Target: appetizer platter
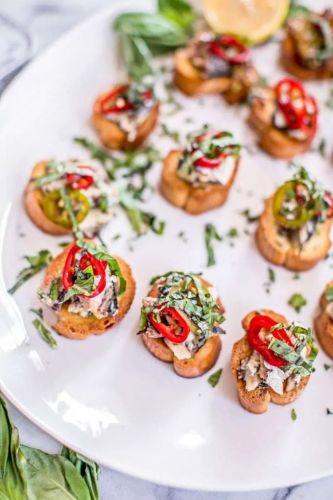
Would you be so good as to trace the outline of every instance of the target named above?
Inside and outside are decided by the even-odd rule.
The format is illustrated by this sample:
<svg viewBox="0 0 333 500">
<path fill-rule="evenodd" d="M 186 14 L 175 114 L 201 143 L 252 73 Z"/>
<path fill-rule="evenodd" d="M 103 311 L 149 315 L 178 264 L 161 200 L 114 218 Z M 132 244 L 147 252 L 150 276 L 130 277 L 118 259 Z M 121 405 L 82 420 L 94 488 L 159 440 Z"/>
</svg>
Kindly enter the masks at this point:
<svg viewBox="0 0 333 500">
<path fill-rule="evenodd" d="M 253 47 L 231 34 L 214 34 L 207 28 L 185 35 L 176 31 L 167 43 L 176 45 L 168 55 L 131 61 L 128 73 L 119 52 L 119 37 L 133 43 L 129 35 L 137 16 L 143 25 L 156 7 L 154 2 L 114 1 L 109 8 L 85 21 L 32 62 L 6 91 L 0 101 L 1 217 L 0 389 L 30 419 L 60 441 L 95 461 L 147 480 L 178 487 L 206 490 L 245 490 L 279 487 L 303 482 L 333 473 L 333 398 L 331 388 L 333 373 L 333 254 L 331 249 L 333 213 L 333 93 L 332 88 L 333 34 L 327 35 L 331 20 L 324 1 L 316 4 L 318 14 L 296 9 L 273 38 Z M 306 50 L 303 31 L 323 29 L 324 49 L 318 49 L 318 32 Z M 181 2 L 192 30 L 192 9 Z"/>
</svg>

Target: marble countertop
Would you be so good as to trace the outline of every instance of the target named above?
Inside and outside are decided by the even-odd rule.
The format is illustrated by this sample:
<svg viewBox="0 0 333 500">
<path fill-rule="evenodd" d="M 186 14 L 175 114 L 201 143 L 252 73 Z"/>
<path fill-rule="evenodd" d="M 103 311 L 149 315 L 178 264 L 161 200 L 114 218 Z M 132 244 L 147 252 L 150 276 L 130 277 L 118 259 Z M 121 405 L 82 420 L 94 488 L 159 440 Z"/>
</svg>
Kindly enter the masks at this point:
<svg viewBox="0 0 333 500">
<path fill-rule="evenodd" d="M 0 91 L 11 79 L 19 69 L 27 58 L 32 57 L 73 25 L 96 10 L 108 4 L 111 0 L 1 0 L 0 9 L 0 36 L 1 42 L 7 42 L 0 44 Z M 244 493 L 207 493 L 181 490 L 169 488 L 133 478 L 103 467 L 100 481 L 102 500 L 235 500 L 313 500 L 327 500 L 332 498 L 333 484 L 333 477 L 327 478 L 303 485 L 297 485 L 290 488 Z M 61 447 L 58 443 L 25 418 L 22 414 L 9 404 L 9 409 L 13 419 L 20 431 L 22 442 L 50 452 L 56 452 Z M 4 78 L 9 72 L 11 77 Z"/>
</svg>

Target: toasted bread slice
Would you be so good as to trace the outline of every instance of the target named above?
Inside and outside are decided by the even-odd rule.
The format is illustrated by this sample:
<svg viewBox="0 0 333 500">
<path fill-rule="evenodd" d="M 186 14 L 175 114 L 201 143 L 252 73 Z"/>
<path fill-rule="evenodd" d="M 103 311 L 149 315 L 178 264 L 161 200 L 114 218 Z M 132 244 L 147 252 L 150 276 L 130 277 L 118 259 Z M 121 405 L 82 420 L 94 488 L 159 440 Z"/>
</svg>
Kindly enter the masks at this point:
<svg viewBox="0 0 333 500">
<path fill-rule="evenodd" d="M 202 77 L 199 71 L 195 68 L 191 62 L 190 57 L 192 51 L 191 48 L 185 48 L 177 51 L 175 55 L 174 84 L 185 94 L 191 96 L 222 93 L 229 89 L 231 82 L 231 78 L 225 77 L 212 78 L 206 79 Z"/>
<path fill-rule="evenodd" d="M 174 205 L 193 215 L 199 214 L 213 209 L 222 205 L 226 202 L 229 192 L 237 174 L 239 162 L 239 157 L 235 162 L 235 166 L 232 174 L 226 185 L 215 185 L 209 184 L 197 187 L 187 182 L 177 175 L 177 171 L 179 160 L 182 154 L 182 150 L 172 150 L 166 157 L 164 161 L 163 166 L 160 184 L 160 191 L 165 198 Z"/>
<path fill-rule="evenodd" d="M 249 124 L 255 129 L 258 135 L 258 146 L 273 157 L 283 159 L 290 159 L 305 152 L 309 149 L 314 137 L 313 133 L 305 140 L 298 140 L 294 139 L 284 132 L 273 126 L 271 122 L 272 117 L 271 104 L 264 101 L 258 98 L 253 98 L 251 102 L 250 113 L 248 120 Z"/>
<path fill-rule="evenodd" d="M 101 112 L 101 102 L 106 95 L 110 92 L 106 92 L 97 98 L 94 104 L 93 109 L 92 122 L 99 136 L 101 141 L 107 148 L 119 150 L 134 149 L 141 146 L 155 127 L 159 116 L 159 103 L 155 103 L 148 113 L 145 119 L 137 127 L 134 140 L 130 140 L 128 133 L 121 129 L 118 124 L 105 118 L 105 117 Z"/>
<path fill-rule="evenodd" d="M 330 316 L 326 310 L 329 301 L 325 298 L 325 292 L 321 295 L 319 307 L 319 312 L 314 321 L 315 330 L 316 334 L 321 346 L 327 355 L 333 359 L 333 321 Z M 333 281 L 331 281 L 326 288 L 333 287 Z"/>
<path fill-rule="evenodd" d="M 99 319 L 94 316 L 84 317 L 68 311 L 68 304 L 64 304 L 58 312 L 57 310 L 58 321 L 53 327 L 59 334 L 74 340 L 82 340 L 94 334 L 96 335 L 104 333 L 108 329 L 120 322 L 129 310 L 134 298 L 136 285 L 129 265 L 121 257 L 116 257 L 123 275 L 126 280 L 126 290 L 119 298 L 119 308 L 116 315 Z M 62 273 L 66 259 L 70 246 L 68 246 L 56 257 L 53 260 L 48 267 L 42 284 L 43 288 L 49 287 L 53 279 L 59 277 Z"/>
<path fill-rule="evenodd" d="M 247 334 L 234 344 L 232 352 L 231 363 L 232 374 L 236 382 L 239 400 L 242 406 L 248 411 L 256 414 L 260 414 L 266 412 L 270 402 L 280 405 L 285 405 L 294 401 L 303 391 L 308 382 L 309 377 L 302 378 L 300 384 L 292 390 L 279 395 L 269 387 L 267 388 L 258 388 L 252 391 L 247 391 L 244 380 L 240 379 L 238 375 L 238 371 L 243 360 L 250 357 L 253 351 L 247 339 Z M 261 313 L 270 317 L 279 323 L 289 323 L 285 317 L 271 310 L 261 310 Z M 252 318 L 256 315 L 256 311 L 252 311 L 243 318 L 242 323 L 243 328 L 247 333 Z"/>
<path fill-rule="evenodd" d="M 256 240 L 259 251 L 266 259 L 274 264 L 283 266 L 292 271 L 304 271 L 313 267 L 326 256 L 331 246 L 330 235 L 330 227 L 333 219 L 327 219 L 324 223 L 318 224 L 315 234 L 311 237 L 309 241 L 303 245 L 302 251 L 300 253 L 298 246 L 294 246 L 288 239 L 279 233 L 279 226 L 276 224 L 273 213 L 273 196 L 266 201 L 264 210 L 259 220 L 256 232 Z"/>
<path fill-rule="evenodd" d="M 206 343 L 196 352 L 192 358 L 180 360 L 176 358 L 173 352 L 166 344 L 162 338 L 155 338 L 149 337 L 147 333 L 143 332 L 141 334 L 144 345 L 155 357 L 164 362 L 173 363 L 173 368 L 177 374 L 185 378 L 193 378 L 201 376 L 212 368 L 215 364 L 219 356 L 222 346 L 222 342 L 219 335 L 213 335 L 207 339 Z M 157 285 L 154 285 L 149 292 L 149 296 L 156 297 L 158 294 L 158 289 Z M 222 315 L 224 311 L 224 308 L 219 298 L 218 298 L 217 302 Z M 201 278 L 200 278 L 206 286 L 211 286 L 209 282 Z"/>
<path fill-rule="evenodd" d="M 32 222 L 36 225 L 43 231 L 49 234 L 56 235 L 62 235 L 71 234 L 72 232 L 71 228 L 66 228 L 54 223 L 47 218 L 42 209 L 41 206 L 43 195 L 39 189 L 35 189 L 33 185 L 33 180 L 38 177 L 44 174 L 48 163 L 48 161 L 41 161 L 34 166 L 30 180 L 24 192 L 24 205 L 27 213 Z"/>
<path fill-rule="evenodd" d="M 281 62 L 286 71 L 301 80 L 324 80 L 332 78 L 333 74 L 333 71 L 325 66 L 315 69 L 306 68 L 297 62 L 297 58 L 294 41 L 291 35 L 287 33 L 286 37 L 284 39 L 281 44 Z"/>
</svg>

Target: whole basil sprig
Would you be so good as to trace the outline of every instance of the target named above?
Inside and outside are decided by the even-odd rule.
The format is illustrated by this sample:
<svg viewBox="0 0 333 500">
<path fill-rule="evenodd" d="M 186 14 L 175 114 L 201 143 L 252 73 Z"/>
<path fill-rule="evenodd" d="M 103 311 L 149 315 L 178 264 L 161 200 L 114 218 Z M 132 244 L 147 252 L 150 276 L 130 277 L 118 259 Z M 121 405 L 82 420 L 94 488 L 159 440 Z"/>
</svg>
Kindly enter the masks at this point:
<svg viewBox="0 0 333 500">
<path fill-rule="evenodd" d="M 158 0 L 158 13 L 136 12 L 129 12 L 121 14 L 116 18 L 113 24 L 113 29 L 120 34 L 120 47 L 122 55 L 130 76 L 135 79 L 139 80 L 152 73 L 152 68 L 150 62 L 153 55 L 159 55 L 174 50 L 179 47 L 184 46 L 191 35 L 192 31 L 192 25 L 195 18 L 196 14 L 192 7 L 184 0 Z"/>
</svg>

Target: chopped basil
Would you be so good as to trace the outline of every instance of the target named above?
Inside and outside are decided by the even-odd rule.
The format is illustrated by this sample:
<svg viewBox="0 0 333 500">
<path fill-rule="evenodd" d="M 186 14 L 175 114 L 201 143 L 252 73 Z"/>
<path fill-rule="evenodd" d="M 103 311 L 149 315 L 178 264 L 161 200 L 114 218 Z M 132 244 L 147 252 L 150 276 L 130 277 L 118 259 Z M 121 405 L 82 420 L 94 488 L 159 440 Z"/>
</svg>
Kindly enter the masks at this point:
<svg viewBox="0 0 333 500">
<path fill-rule="evenodd" d="M 292 421 L 295 421 L 297 418 L 297 414 L 295 409 L 293 408 L 291 411 L 291 417 Z"/>
<path fill-rule="evenodd" d="M 299 280 L 300 278 L 300 274 L 298 273 L 294 273 L 293 277 L 291 278 L 294 280 Z"/>
<path fill-rule="evenodd" d="M 332 365 L 330 365 L 326 363 L 324 363 L 323 366 L 325 370 L 326 371 L 332 368 Z"/>
<path fill-rule="evenodd" d="M 302 294 L 298 293 L 294 293 L 289 299 L 288 302 L 289 305 L 294 308 L 294 309 L 298 314 L 301 310 L 303 306 L 304 307 L 307 303 L 307 301 Z"/>
<path fill-rule="evenodd" d="M 326 300 L 331 301 L 333 301 L 333 287 L 328 287 L 330 288 L 327 288 L 325 292 L 325 296 Z"/>
<path fill-rule="evenodd" d="M 65 242 L 60 242 L 58 245 L 59 247 L 64 248 L 68 246 L 68 245 L 72 243 L 69 241 L 63 241 Z"/>
<path fill-rule="evenodd" d="M 239 236 L 239 233 L 237 228 L 233 227 L 231 228 L 230 228 L 227 234 L 227 236 L 231 238 L 235 238 Z"/>
<path fill-rule="evenodd" d="M 223 368 L 221 368 L 215 372 L 211 375 L 209 376 L 208 380 L 207 380 L 210 385 L 214 388 L 218 383 L 222 374 L 223 370 Z"/>
<path fill-rule="evenodd" d="M 273 283 L 276 281 L 276 276 L 275 271 L 271 268 L 269 266 L 268 271 L 268 277 L 270 282 Z"/>
<path fill-rule="evenodd" d="M 168 137 L 177 143 L 180 143 L 180 135 L 179 131 L 171 130 L 167 125 L 162 123 L 161 126 L 161 135 L 164 136 Z"/>
<path fill-rule="evenodd" d="M 247 219 L 245 220 L 249 223 L 252 223 L 258 221 L 260 217 L 260 215 L 251 215 L 251 213 L 249 209 L 246 209 L 242 211 L 241 214 L 242 215 Z"/>
<path fill-rule="evenodd" d="M 80 238 L 84 236 L 80 228 L 76 218 L 75 213 L 70 196 L 69 196 L 67 187 L 63 187 L 59 190 L 63 200 L 65 209 L 69 216 L 69 218 L 71 222 L 73 233 L 75 234 L 76 238 Z"/>
<path fill-rule="evenodd" d="M 30 311 L 31 312 L 32 312 L 42 320 L 43 320 L 43 312 L 42 308 L 38 308 L 38 309 L 31 308 Z"/>
<path fill-rule="evenodd" d="M 157 216 L 149 212 L 144 211 L 140 209 L 127 197 L 123 197 L 120 205 L 125 212 L 131 225 L 137 236 L 141 236 L 146 233 L 150 229 L 156 234 L 161 235 L 164 233 L 165 225 L 165 221 L 158 220 Z"/>
<path fill-rule="evenodd" d="M 57 278 L 53 280 L 50 287 L 49 296 L 51 299 L 54 302 L 58 300 L 59 293 L 60 287 L 60 280 L 61 279 Z"/>
<path fill-rule="evenodd" d="M 212 266 L 216 264 L 215 254 L 214 249 L 213 242 L 216 241 L 222 241 L 222 237 L 217 231 L 214 225 L 210 223 L 208 223 L 207 225 L 206 223 L 204 230 L 205 238 L 205 242 L 207 254 L 207 267 Z"/>
<path fill-rule="evenodd" d="M 331 410 L 328 408 L 326 408 L 326 414 L 329 415 L 333 415 L 333 410 Z"/>
<path fill-rule="evenodd" d="M 14 294 L 18 288 L 22 286 L 24 283 L 37 274 L 43 269 L 50 263 L 52 259 L 52 255 L 49 250 L 41 250 L 34 256 L 27 256 L 23 257 L 27 260 L 30 266 L 23 269 L 18 273 L 16 282 L 7 292 L 11 294 Z"/>
<path fill-rule="evenodd" d="M 79 144 L 89 151 L 91 155 L 91 158 L 95 159 L 99 161 L 105 166 L 109 163 L 108 162 L 112 161 L 112 157 L 109 152 L 94 143 L 86 138 L 82 137 L 75 137 L 73 141 Z"/>
<path fill-rule="evenodd" d="M 40 336 L 50 347 L 54 349 L 57 348 L 57 343 L 55 339 L 53 337 L 51 333 L 46 327 L 42 321 L 38 318 L 35 318 L 32 322 L 38 332 Z"/>
<path fill-rule="evenodd" d="M 318 146 L 318 151 L 323 158 L 325 158 L 327 157 L 326 146 L 326 142 L 324 138 L 322 138 Z"/>
<path fill-rule="evenodd" d="M 109 206 L 108 202 L 108 198 L 106 193 L 102 193 L 99 200 L 99 207 L 102 213 L 107 213 L 108 211 Z"/>
<path fill-rule="evenodd" d="M 74 277 L 73 286 L 71 286 L 64 296 L 63 303 L 67 301 L 75 295 L 87 295 L 91 294 L 94 288 L 94 273 L 91 265 L 86 268 L 86 269 L 82 270 L 78 269 Z"/>
</svg>

